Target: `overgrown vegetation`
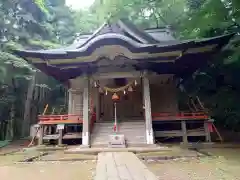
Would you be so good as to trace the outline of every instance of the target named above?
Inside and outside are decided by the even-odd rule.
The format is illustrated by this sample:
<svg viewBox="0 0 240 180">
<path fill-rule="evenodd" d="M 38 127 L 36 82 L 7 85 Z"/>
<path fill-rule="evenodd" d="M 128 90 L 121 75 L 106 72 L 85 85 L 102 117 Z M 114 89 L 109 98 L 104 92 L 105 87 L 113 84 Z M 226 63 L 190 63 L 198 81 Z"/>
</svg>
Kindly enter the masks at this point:
<svg viewBox="0 0 240 180">
<path fill-rule="evenodd" d="M 95 1 L 95 5 L 92 7 L 97 9 L 96 12 L 101 11 L 100 17 L 106 17 L 110 15 L 115 19 L 119 17 L 124 18 L 129 18 L 136 24 L 143 28 L 159 27 L 169 25 L 176 33 L 176 38 L 183 39 L 195 38 L 197 39 L 221 35 L 228 33 L 235 33 L 236 35 L 231 42 L 229 46 L 204 69 L 200 69 L 193 77 L 189 77 L 184 84 L 185 87 L 190 96 L 194 96 L 198 95 L 209 110 L 218 125 L 232 130 L 239 131 L 240 125 L 240 108 L 238 105 L 240 97 L 239 89 L 240 85 L 239 81 L 237 80 L 240 75 L 240 49 L 239 45 L 240 23 L 240 1 L 236 0 L 136 0 L 130 1 L 126 0 L 116 1 L 106 0 L 100 1 Z"/>
<path fill-rule="evenodd" d="M 0 72 L 1 76 L 0 87 L 0 139 L 10 139 L 17 138 L 21 136 L 27 136 L 29 133 L 29 126 L 36 122 L 36 117 L 38 113 L 43 111 L 44 106 L 49 102 L 53 107 L 55 103 L 59 105 L 64 105 L 65 103 L 63 98 L 65 91 L 64 87 L 57 82 L 47 77 L 28 64 L 22 59 L 13 55 L 12 50 L 17 48 L 34 49 L 44 49 L 55 48 L 72 42 L 75 33 L 74 30 L 72 13 L 69 8 L 65 6 L 65 2 L 57 0 L 46 1 L 24 0 L 11 0 L 7 1 L 3 0 L 0 3 L 0 9 L 1 17 L 0 24 L 1 28 L 0 33 L 0 43 L 1 47 L 0 54 Z"/>
<path fill-rule="evenodd" d="M 32 67 L 23 60 L 11 54 L 12 50 L 16 48 L 33 49 L 45 49 L 54 48 L 72 43 L 77 33 L 88 33 L 92 32 L 100 26 L 104 21 L 114 21 L 120 18 L 128 18 L 141 28 L 154 28 L 169 25 L 175 32 L 175 37 L 181 39 L 210 37 L 230 33 L 237 33 L 229 46 L 211 63 L 204 69 L 200 69 L 196 75 L 188 78 L 184 85 L 190 95 L 198 95 L 210 111 L 218 124 L 237 131 L 240 127 L 240 106 L 238 106 L 240 84 L 238 80 L 240 73 L 240 59 L 239 36 L 240 30 L 239 26 L 240 20 L 240 0 L 131 0 L 95 0 L 94 4 L 87 10 L 74 11 L 65 5 L 65 0 L 0 0 L 0 13 L 1 17 L 0 24 L 1 28 L 0 33 L 0 72 L 1 76 L 0 87 L 0 123 L 0 139 L 12 139 L 16 137 L 29 135 L 29 125 L 36 122 L 36 115 L 43 110 L 45 104 L 50 103 L 53 107 L 54 103 L 58 105 L 64 105 L 66 100 L 61 97 L 66 93 L 64 87 L 57 82 L 47 77 Z"/>
</svg>

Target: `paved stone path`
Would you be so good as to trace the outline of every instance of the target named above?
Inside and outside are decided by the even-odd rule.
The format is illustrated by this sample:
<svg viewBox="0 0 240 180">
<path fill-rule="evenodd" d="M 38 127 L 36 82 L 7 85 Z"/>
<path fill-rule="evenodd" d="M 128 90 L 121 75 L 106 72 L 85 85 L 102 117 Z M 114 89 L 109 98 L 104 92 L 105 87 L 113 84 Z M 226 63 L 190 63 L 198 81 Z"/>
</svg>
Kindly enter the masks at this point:
<svg viewBox="0 0 240 180">
<path fill-rule="evenodd" d="M 98 156 L 98 160 L 97 164 L 95 180 L 157 180 L 157 178 L 153 173 L 149 171 L 147 167 L 138 159 L 136 155 L 130 152 L 107 152 L 103 153 L 99 153 Z"/>
</svg>

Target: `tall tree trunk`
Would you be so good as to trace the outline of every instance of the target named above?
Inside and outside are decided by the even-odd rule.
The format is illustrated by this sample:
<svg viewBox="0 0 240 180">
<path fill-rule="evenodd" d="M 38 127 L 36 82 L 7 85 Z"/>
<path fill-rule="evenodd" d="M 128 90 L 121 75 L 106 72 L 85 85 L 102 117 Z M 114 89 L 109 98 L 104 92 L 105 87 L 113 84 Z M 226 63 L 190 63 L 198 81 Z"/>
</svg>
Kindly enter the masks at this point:
<svg viewBox="0 0 240 180">
<path fill-rule="evenodd" d="M 13 140 L 14 136 L 14 121 L 16 121 L 16 104 L 17 96 L 16 98 L 17 92 L 17 88 L 15 80 L 15 78 L 13 75 L 11 78 L 12 92 L 12 94 L 16 96 L 14 97 L 11 105 L 10 114 L 10 118 L 7 122 L 7 128 L 6 139 L 9 140 Z M 15 71 L 15 67 L 12 63 L 11 65 L 11 69 L 13 73 Z"/>
<path fill-rule="evenodd" d="M 22 123 L 22 137 L 25 137 L 30 135 L 31 116 L 31 107 L 33 96 L 33 94 L 35 86 L 36 78 L 36 74 L 34 74 L 32 79 L 29 83 L 28 88 L 27 95 L 25 103 L 24 118 L 24 119 Z"/>
<path fill-rule="evenodd" d="M 8 121 L 7 125 L 7 129 L 6 140 L 13 140 L 14 136 L 14 128 L 13 126 L 15 118 L 15 102 L 13 102 L 11 108 L 10 115 L 10 119 Z"/>
</svg>

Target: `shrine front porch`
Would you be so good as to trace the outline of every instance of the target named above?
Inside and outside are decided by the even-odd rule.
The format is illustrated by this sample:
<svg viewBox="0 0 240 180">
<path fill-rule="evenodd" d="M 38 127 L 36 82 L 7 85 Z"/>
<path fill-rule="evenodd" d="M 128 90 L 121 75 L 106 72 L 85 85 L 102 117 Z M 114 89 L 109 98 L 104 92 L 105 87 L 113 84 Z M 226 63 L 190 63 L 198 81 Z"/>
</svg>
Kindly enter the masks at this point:
<svg viewBox="0 0 240 180">
<path fill-rule="evenodd" d="M 121 123 L 128 122 L 129 127 L 123 126 L 119 130 L 118 134 L 127 130 L 130 126 L 133 135 L 141 136 L 144 141 L 140 142 L 144 144 L 155 144 L 155 138 L 164 137 L 182 137 L 183 143 L 188 143 L 188 137 L 193 136 L 205 136 L 207 142 L 211 142 L 209 130 L 209 118 L 204 112 L 179 112 L 177 106 L 176 87 L 175 83 L 171 80 L 171 76 L 147 76 L 143 77 L 137 76 L 127 76 L 127 78 L 125 73 L 124 77 L 129 81 L 137 80 L 137 85 L 127 95 L 122 92 L 118 93 L 121 99 L 117 104 L 117 122 L 120 128 L 121 127 Z M 99 89 L 90 85 L 95 83 L 88 77 L 77 79 L 72 81 L 71 89 L 69 89 L 69 101 L 68 110 L 69 114 L 65 115 L 39 115 L 39 123 L 40 127 L 38 136 L 39 144 L 43 144 L 43 140 L 52 139 L 58 139 L 58 144 L 62 145 L 62 139 L 81 138 L 83 147 L 90 147 L 94 141 L 94 136 L 100 136 L 100 134 L 105 134 L 105 146 L 109 140 L 107 135 L 115 134 L 114 107 L 111 98 L 112 93 L 108 92 L 99 93 Z M 201 124 L 202 127 L 195 130 L 188 126 L 189 123 L 197 124 Z M 167 129 L 167 124 L 175 124 L 172 129 Z M 141 122 L 141 128 L 135 127 L 134 123 L 139 125 Z M 52 127 L 50 131 L 43 127 Z M 141 129 L 141 135 L 137 129 Z M 167 83 L 162 83 L 162 82 L 170 81 Z M 106 126 L 103 128 L 103 122 Z M 65 127 L 61 126 L 63 123 Z"/>
</svg>

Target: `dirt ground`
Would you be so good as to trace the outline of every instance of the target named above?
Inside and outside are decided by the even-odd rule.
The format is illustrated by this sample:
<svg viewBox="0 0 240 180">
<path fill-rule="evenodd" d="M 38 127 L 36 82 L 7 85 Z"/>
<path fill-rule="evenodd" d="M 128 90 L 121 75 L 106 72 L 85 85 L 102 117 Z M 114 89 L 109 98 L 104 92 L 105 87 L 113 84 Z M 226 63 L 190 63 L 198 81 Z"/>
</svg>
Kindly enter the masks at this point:
<svg viewBox="0 0 240 180">
<path fill-rule="evenodd" d="M 150 160 L 145 161 L 145 163 L 150 170 L 159 177 L 159 180 L 240 180 L 240 163 L 239 159 L 240 155 L 240 149 L 208 149 L 212 153 L 216 154 L 216 157 L 212 157 L 190 158 L 183 158 L 175 160 L 162 160 L 158 161 Z M 234 157 L 234 153 L 238 158 Z"/>
<path fill-rule="evenodd" d="M 85 180 L 90 180 L 93 178 L 95 171 L 96 162 L 94 161 L 83 161 L 81 162 L 38 162 L 23 164 L 19 164 L 4 166 L 0 166 L 0 172 L 1 180 L 44 180 L 80 180 L 78 179 Z"/>
<path fill-rule="evenodd" d="M 8 154 L 18 151 L 23 148 L 28 147 L 26 146 L 30 143 L 29 142 L 28 140 L 19 140 L 12 142 L 7 146 L 0 148 L 0 156 L 4 154 Z"/>
<path fill-rule="evenodd" d="M 205 152 L 206 152 L 218 157 L 223 157 L 227 160 L 232 161 L 236 161 L 240 163 L 240 148 L 211 148 L 207 149 L 203 149 L 199 151 L 202 152 L 200 151 Z"/>
<path fill-rule="evenodd" d="M 159 177 L 159 180 L 236 180 L 240 179 L 240 149 L 215 148 L 202 150 L 202 151 L 215 155 L 214 157 L 201 156 L 195 151 L 183 150 L 178 147 L 176 148 L 172 148 L 172 151 L 163 152 L 141 153 L 137 154 L 140 158 L 147 157 L 150 159 L 144 161 L 148 168 Z M 94 178 L 97 159 L 96 161 L 97 155 L 72 154 L 64 154 L 63 150 L 48 152 L 46 156 L 41 156 L 42 152 L 31 150 L 26 151 L 20 150 L 3 156 L 3 152 L 15 150 L 21 146 L 10 146 L 1 150 L 0 159 L 0 180 L 32 180 L 33 178 L 36 180 L 58 180 L 90 180 Z M 169 157 L 173 156 L 179 157 L 179 155 L 188 156 L 187 158 L 182 157 L 175 160 L 167 160 L 163 158 L 157 159 L 155 158 L 168 156 Z M 38 157 L 33 162 L 27 163 L 19 163 L 19 161 L 33 157 Z"/>
<path fill-rule="evenodd" d="M 76 161 L 93 160 L 97 160 L 97 155 L 83 154 L 66 154 L 62 151 L 57 151 L 53 153 L 49 153 L 49 155 L 43 156 L 39 158 L 38 159 L 38 160 L 43 161 Z"/>
<path fill-rule="evenodd" d="M 92 180 L 95 174 L 96 162 L 96 156 L 85 155 L 77 154 L 66 154 L 62 151 L 48 152 L 48 154 L 44 156 L 40 155 L 46 152 L 40 152 L 36 150 L 29 150 L 25 151 L 18 145 L 11 146 L 7 147 L 1 149 L 0 160 L 0 180 L 43 180 L 79 180 Z M 25 163 L 21 163 L 19 162 L 33 157 L 37 157 L 33 162 Z"/>
</svg>

